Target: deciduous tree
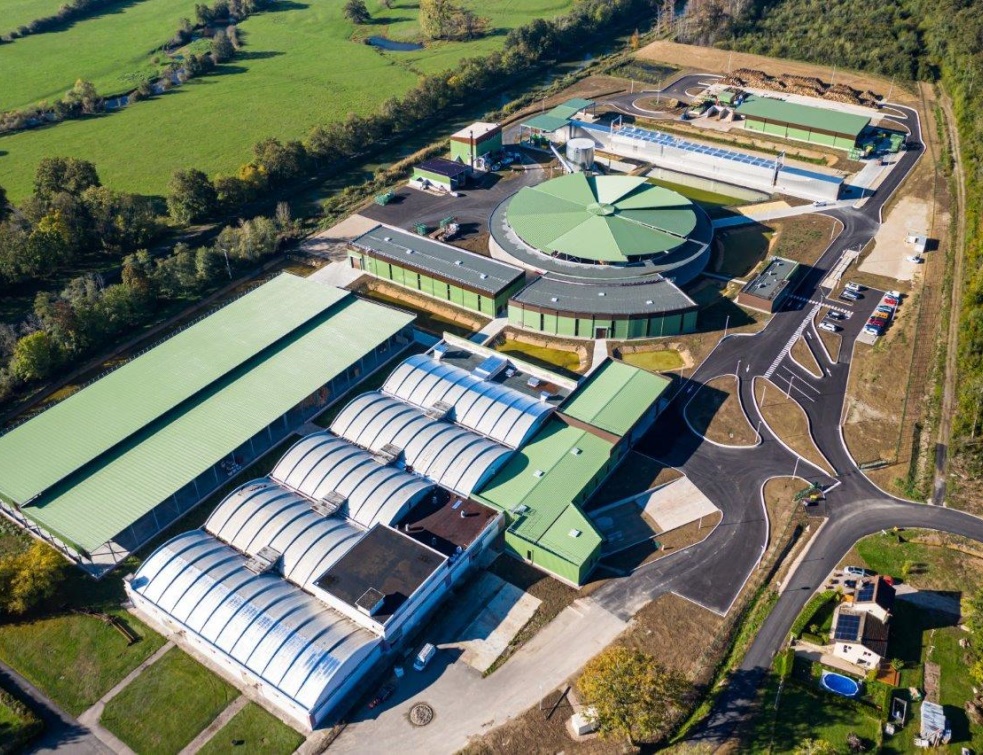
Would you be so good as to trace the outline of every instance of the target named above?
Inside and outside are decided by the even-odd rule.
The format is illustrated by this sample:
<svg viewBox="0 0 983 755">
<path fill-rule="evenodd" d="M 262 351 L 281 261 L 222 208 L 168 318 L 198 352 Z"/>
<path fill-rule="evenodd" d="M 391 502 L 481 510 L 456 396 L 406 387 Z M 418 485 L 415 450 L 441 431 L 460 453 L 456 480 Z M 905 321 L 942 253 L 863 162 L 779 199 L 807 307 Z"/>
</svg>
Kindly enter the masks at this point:
<svg viewBox="0 0 983 755">
<path fill-rule="evenodd" d="M 205 219 L 215 212 L 218 200 L 216 190 L 204 172 L 196 169 L 176 171 L 169 184 L 169 193 L 167 197 L 168 212 L 175 221 L 184 225 Z"/>
<path fill-rule="evenodd" d="M 50 334 L 44 331 L 37 331 L 19 339 L 15 347 L 10 366 L 11 373 L 23 380 L 42 380 L 50 376 L 61 363 L 62 355 L 60 348 Z"/>
<path fill-rule="evenodd" d="M 371 20 L 371 16 L 364 0 L 346 0 L 343 10 L 346 19 L 355 24 L 363 24 L 367 23 Z"/>
<path fill-rule="evenodd" d="M 0 560 L 0 608 L 6 613 L 18 615 L 27 612 L 55 594 L 64 576 L 66 562 L 54 549 L 44 543 L 36 541 L 24 552 L 7 556 Z"/>
<path fill-rule="evenodd" d="M 599 731 L 602 735 L 626 737 L 633 745 L 663 735 L 680 712 L 689 694 L 689 685 L 680 674 L 663 666 L 651 656 L 638 650 L 614 645 L 588 662 L 578 683 L 585 704 L 593 707 L 596 712 Z"/>
</svg>

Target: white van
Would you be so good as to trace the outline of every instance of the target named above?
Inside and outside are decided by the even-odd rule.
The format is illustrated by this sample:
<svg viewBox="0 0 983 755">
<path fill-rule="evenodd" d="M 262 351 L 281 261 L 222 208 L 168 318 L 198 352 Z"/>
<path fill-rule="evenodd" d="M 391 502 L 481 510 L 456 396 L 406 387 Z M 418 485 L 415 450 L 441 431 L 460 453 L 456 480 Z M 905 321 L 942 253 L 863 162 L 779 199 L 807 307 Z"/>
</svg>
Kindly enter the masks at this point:
<svg viewBox="0 0 983 755">
<path fill-rule="evenodd" d="M 857 293 L 863 291 L 864 287 L 856 283 L 852 282 L 845 283 L 845 289 Z"/>
<path fill-rule="evenodd" d="M 436 653 L 437 649 L 433 644 L 427 643 L 420 650 L 415 659 L 413 666 L 416 671 L 423 671 Z"/>
</svg>

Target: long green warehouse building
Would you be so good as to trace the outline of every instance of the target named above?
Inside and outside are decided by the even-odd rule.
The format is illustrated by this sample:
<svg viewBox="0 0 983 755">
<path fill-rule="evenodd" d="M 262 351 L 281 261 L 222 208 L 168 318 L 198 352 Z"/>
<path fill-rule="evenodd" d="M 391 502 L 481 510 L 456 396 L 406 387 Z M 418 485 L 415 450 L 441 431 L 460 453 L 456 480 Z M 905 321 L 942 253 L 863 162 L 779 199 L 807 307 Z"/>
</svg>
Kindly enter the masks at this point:
<svg viewBox="0 0 983 755">
<path fill-rule="evenodd" d="M 860 136 L 870 123 L 869 117 L 839 110 L 814 107 L 772 98 L 748 96 L 737 109 L 737 113 L 745 118 L 745 130 L 847 150 L 855 147 Z"/>
<path fill-rule="evenodd" d="M 359 299 L 347 291 L 283 273 L 6 434 L 0 437 L 0 511 L 96 575 L 102 574 L 175 521 L 241 469 L 275 445 L 376 368 L 388 362 L 410 343 L 412 315 Z"/>
</svg>

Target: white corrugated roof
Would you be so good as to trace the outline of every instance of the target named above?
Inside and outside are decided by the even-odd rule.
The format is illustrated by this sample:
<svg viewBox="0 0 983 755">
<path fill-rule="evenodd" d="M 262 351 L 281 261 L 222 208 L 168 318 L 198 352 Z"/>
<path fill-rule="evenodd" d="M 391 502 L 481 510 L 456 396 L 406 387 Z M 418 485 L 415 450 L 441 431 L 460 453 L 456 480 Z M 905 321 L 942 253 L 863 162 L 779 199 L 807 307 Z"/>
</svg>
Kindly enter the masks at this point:
<svg viewBox="0 0 983 755">
<path fill-rule="evenodd" d="M 415 472 L 461 495 L 468 496 L 506 461 L 511 452 L 507 447 L 447 421 L 431 419 L 415 407 L 379 392 L 359 395 L 338 414 L 331 426 L 332 432 L 373 452 L 378 452 L 388 445 L 401 449 L 406 466 Z"/>
<path fill-rule="evenodd" d="M 152 554 L 134 575 L 131 588 L 232 661 L 310 711 L 315 710 L 320 700 L 334 683 L 334 675 L 347 666 L 357 664 L 382 640 L 275 574 L 254 574 L 245 568 L 246 558 L 201 529 L 177 536 Z"/>
<path fill-rule="evenodd" d="M 424 353 L 410 357 L 397 367 L 383 385 L 383 391 L 401 400 L 412 404 L 426 411 L 439 401 L 454 407 L 453 421 L 513 448 L 517 448 L 526 442 L 552 411 L 552 407 L 531 396 L 499 383 L 484 380 L 457 366 L 436 360 Z"/>
</svg>

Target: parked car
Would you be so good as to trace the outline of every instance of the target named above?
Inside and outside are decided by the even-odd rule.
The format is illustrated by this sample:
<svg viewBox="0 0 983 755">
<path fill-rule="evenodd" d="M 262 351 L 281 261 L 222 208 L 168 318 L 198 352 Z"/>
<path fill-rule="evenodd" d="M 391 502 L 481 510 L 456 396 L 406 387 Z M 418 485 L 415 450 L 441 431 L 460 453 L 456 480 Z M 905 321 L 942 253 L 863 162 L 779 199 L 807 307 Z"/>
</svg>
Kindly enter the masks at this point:
<svg viewBox="0 0 983 755">
<path fill-rule="evenodd" d="M 433 644 L 427 642 L 421 649 L 415 658 L 413 666 L 415 670 L 422 671 L 425 669 L 436 653 L 437 649 Z"/>
<path fill-rule="evenodd" d="M 843 292 L 837 297 L 842 301 L 852 303 L 858 300 L 856 296 L 848 296 L 847 293 L 849 292 Z"/>
<path fill-rule="evenodd" d="M 895 307 L 899 306 L 899 300 L 893 297 L 886 296 L 881 298 L 881 303 L 889 305 Z"/>
<path fill-rule="evenodd" d="M 885 295 L 899 300 L 902 298 L 902 293 L 898 291 L 892 290 L 891 291 L 887 291 Z"/>
<path fill-rule="evenodd" d="M 861 285 L 854 282 L 847 282 L 845 285 L 845 289 L 858 293 L 866 290 L 866 287 Z"/>
<path fill-rule="evenodd" d="M 823 320 L 818 327 L 829 332 L 838 332 L 841 328 L 838 326 L 827 320 Z"/>
<path fill-rule="evenodd" d="M 908 261 L 916 264 L 920 264 L 924 262 L 924 258 L 918 255 L 910 255 L 906 257 L 907 262 Z"/>
<path fill-rule="evenodd" d="M 854 576 L 861 577 L 868 577 L 875 576 L 875 572 L 867 569 L 855 566 L 846 566 L 843 570 L 844 573 Z"/>
<path fill-rule="evenodd" d="M 372 700 L 368 704 L 368 708 L 373 709 L 380 705 L 391 697 L 396 688 L 395 684 L 390 683 L 383 686 Z"/>
<path fill-rule="evenodd" d="M 833 320 L 841 321 L 846 319 L 846 315 L 843 313 L 834 310 L 827 313 L 826 317 Z"/>
<path fill-rule="evenodd" d="M 864 327 L 864 332 L 879 337 L 883 335 L 883 331 L 881 328 L 868 325 Z"/>
</svg>

